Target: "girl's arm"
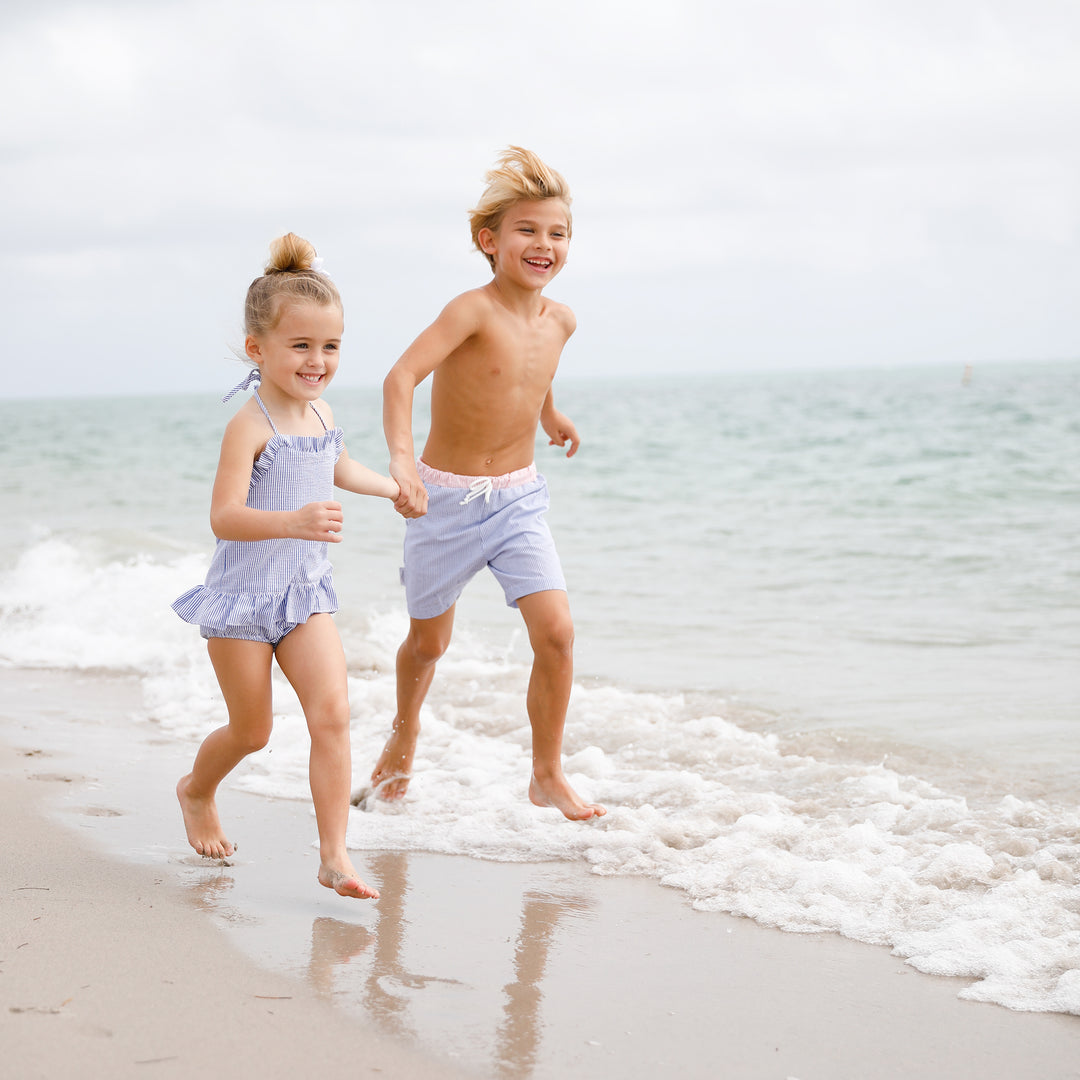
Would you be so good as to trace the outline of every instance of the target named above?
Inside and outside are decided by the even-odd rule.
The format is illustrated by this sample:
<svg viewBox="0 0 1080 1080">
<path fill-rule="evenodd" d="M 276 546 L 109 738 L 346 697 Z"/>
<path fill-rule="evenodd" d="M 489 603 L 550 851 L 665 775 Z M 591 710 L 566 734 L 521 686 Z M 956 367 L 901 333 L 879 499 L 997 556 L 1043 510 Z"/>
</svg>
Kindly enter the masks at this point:
<svg viewBox="0 0 1080 1080">
<path fill-rule="evenodd" d="M 347 449 L 343 449 L 335 466 L 334 477 L 335 486 L 357 494 L 377 496 L 397 500 L 399 493 L 399 485 L 391 478 L 380 474 L 349 457 Z"/>
<path fill-rule="evenodd" d="M 398 484 L 391 478 L 380 474 L 349 457 L 348 449 L 344 445 L 335 465 L 334 476 L 334 483 L 336 487 L 358 494 L 383 497 L 396 500 L 399 494 Z M 321 399 L 317 402 L 319 415 L 328 428 L 336 427 L 332 410 L 327 402 Z"/>
<path fill-rule="evenodd" d="M 210 524 L 215 537 L 226 540 L 253 541 L 284 538 L 340 543 L 342 522 L 341 504 L 335 501 L 313 502 L 295 511 L 264 511 L 246 507 L 253 463 L 266 442 L 265 423 L 260 413 L 257 421 L 244 408 L 236 414 L 225 428 L 211 502 Z"/>
</svg>

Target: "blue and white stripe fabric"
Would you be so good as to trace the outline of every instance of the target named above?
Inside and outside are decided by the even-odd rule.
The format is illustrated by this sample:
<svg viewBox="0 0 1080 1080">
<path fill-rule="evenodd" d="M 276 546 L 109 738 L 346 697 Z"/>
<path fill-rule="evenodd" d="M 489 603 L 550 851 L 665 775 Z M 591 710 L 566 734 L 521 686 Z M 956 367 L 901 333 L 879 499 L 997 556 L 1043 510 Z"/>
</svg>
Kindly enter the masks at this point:
<svg viewBox="0 0 1080 1080">
<path fill-rule="evenodd" d="M 401 579 L 406 588 L 407 607 L 411 618 L 425 619 L 441 615 L 455 603 L 470 579 L 487 565 L 503 588 L 508 606 L 517 607 L 517 600 L 538 591 L 567 588 L 551 533 L 544 516 L 550 505 L 546 480 L 532 467 L 498 477 L 475 477 L 444 473 L 418 460 L 418 470 L 429 496 L 427 515 L 407 521 Z"/>
<path fill-rule="evenodd" d="M 317 612 L 334 612 L 339 608 L 325 542 L 286 539 L 236 541 L 218 540 L 204 585 L 187 590 L 171 606 L 183 620 L 198 625 L 204 638 L 221 637 L 260 641 L 275 645 L 292 629 Z M 312 404 L 325 430 L 321 436 L 279 435 L 256 389 L 254 396 L 274 432 L 253 467 L 246 505 L 256 510 L 291 511 L 310 503 L 334 498 L 333 472 L 344 445 L 340 428 L 328 429 Z"/>
</svg>

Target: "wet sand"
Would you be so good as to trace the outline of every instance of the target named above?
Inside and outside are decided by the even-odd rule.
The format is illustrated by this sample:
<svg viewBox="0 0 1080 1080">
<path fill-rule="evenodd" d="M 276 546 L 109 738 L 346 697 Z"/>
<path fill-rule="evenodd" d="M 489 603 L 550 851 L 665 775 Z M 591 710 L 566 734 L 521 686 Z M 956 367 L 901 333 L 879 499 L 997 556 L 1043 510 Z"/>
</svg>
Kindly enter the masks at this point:
<svg viewBox="0 0 1080 1080">
<path fill-rule="evenodd" d="M 961 1080 L 1080 1077 L 1080 1017 L 1021 1013 L 956 998 L 965 981 L 921 975 L 886 951 L 829 935 L 793 936 L 723 915 L 693 911 L 680 894 L 645 879 L 601 878 L 572 863 L 506 864 L 408 852 L 355 853 L 356 866 L 383 894 L 378 902 L 347 901 L 318 886 L 311 805 L 222 791 L 221 812 L 240 848 L 227 864 L 204 861 L 188 849 L 172 789 L 195 750 L 158 737 L 153 724 L 139 721 L 138 685 L 118 679 L 4 670 L 0 676 L 0 808 L 5 827 L 0 932 L 0 1030 L 7 1076 L 53 1077 L 73 1070 L 86 1077 L 307 1076 L 326 1069 L 352 1076 L 557 1078 L 657 1077 L 828 1080 L 898 1077 Z"/>
</svg>

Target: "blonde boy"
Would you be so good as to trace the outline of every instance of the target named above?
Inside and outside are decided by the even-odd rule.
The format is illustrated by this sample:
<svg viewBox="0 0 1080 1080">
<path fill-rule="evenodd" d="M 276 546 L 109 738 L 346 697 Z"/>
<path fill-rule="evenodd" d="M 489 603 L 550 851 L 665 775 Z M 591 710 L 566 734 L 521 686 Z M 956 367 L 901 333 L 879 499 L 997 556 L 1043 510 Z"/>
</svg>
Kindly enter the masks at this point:
<svg viewBox="0 0 1080 1080">
<path fill-rule="evenodd" d="M 565 264 L 571 232 L 570 196 L 564 179 L 528 150 L 510 146 L 487 177 L 488 187 L 470 216 L 473 240 L 492 266 L 492 282 L 454 298 L 397 361 L 384 382 L 384 428 L 391 456 L 390 473 L 401 489 L 395 507 L 407 520 L 404 575 L 411 629 L 397 654 L 397 713 L 390 736 L 371 776 L 376 792 L 387 799 L 405 795 L 420 727 L 420 708 L 451 637 L 456 600 L 471 576 L 488 565 L 503 587 L 508 605 L 520 608 L 535 656 L 526 698 L 534 751 L 528 796 L 535 805 L 556 807 L 569 819 L 584 820 L 605 814 L 605 807 L 585 802 L 568 783 L 561 764 L 562 737 L 573 676 L 573 627 L 563 576 L 544 514 L 548 504 L 545 481 L 535 472 L 534 449 L 537 424 L 571 457 L 581 442 L 573 423 L 555 407 L 551 388 L 562 350 L 577 324 L 570 308 L 543 297 L 543 290 Z M 420 461 L 415 458 L 412 430 L 414 388 L 432 375 L 431 428 Z"/>
</svg>

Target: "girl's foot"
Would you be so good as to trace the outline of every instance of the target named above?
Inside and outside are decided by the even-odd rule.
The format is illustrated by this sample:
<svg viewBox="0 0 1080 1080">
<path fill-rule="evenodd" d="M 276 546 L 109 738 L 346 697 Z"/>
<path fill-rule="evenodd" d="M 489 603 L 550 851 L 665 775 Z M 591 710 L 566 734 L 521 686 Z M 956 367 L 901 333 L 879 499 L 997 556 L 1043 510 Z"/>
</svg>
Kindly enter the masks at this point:
<svg viewBox="0 0 1080 1080">
<path fill-rule="evenodd" d="M 194 797 L 188 794 L 192 775 L 188 774 L 178 782 L 176 790 L 181 807 L 188 839 L 194 850 L 202 856 L 215 859 L 224 859 L 234 854 L 235 846 L 224 836 L 214 798 L 204 799 Z"/>
<path fill-rule="evenodd" d="M 324 863 L 319 867 L 318 880 L 323 886 L 332 889 L 341 896 L 362 899 L 379 899 L 378 891 L 364 883 L 349 865 L 347 870 L 341 870 L 330 867 Z"/>
</svg>

